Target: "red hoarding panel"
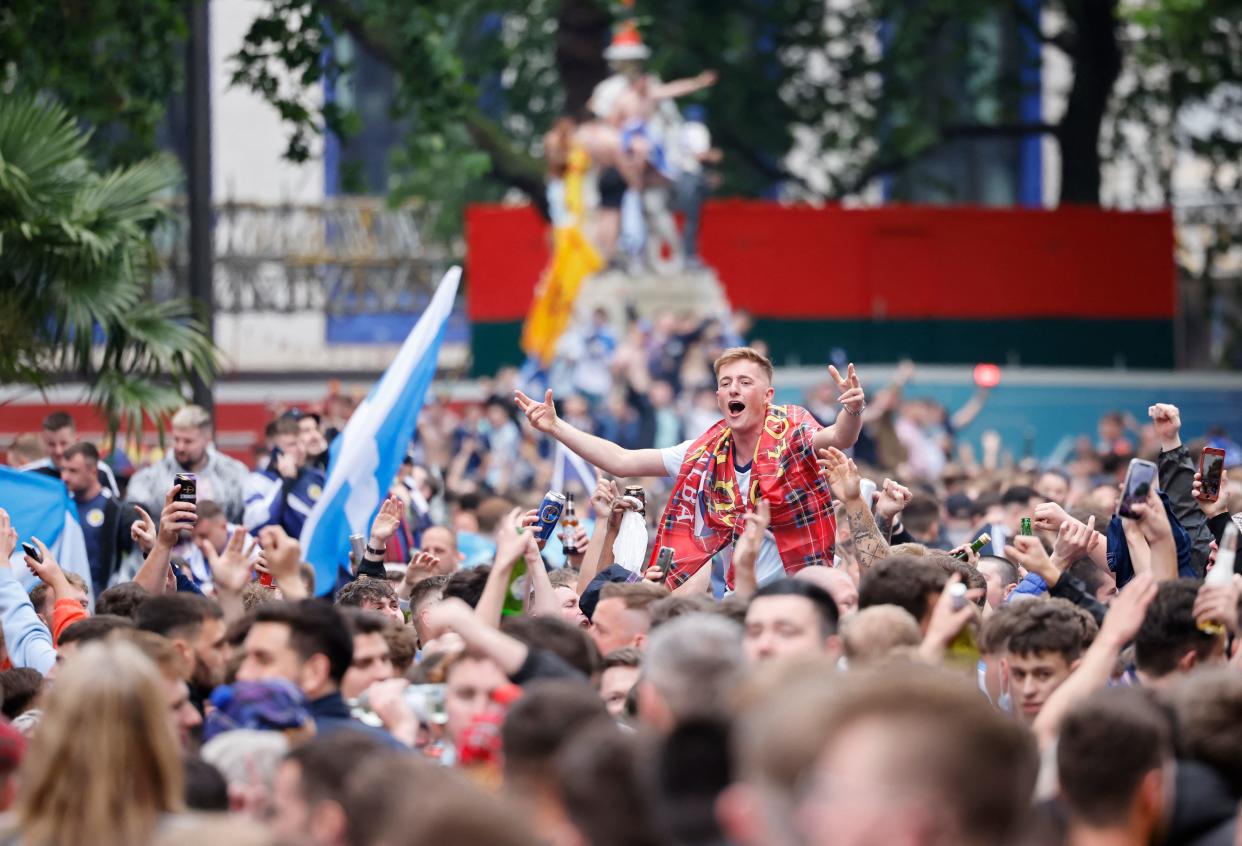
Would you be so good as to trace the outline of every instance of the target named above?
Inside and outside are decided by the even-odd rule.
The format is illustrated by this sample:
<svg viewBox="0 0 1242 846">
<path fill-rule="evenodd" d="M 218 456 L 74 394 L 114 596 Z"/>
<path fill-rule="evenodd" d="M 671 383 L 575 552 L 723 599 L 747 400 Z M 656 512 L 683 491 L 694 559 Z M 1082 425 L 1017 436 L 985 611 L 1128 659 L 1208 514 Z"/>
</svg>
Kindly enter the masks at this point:
<svg viewBox="0 0 1242 846">
<path fill-rule="evenodd" d="M 467 259 L 466 294 L 468 316 L 472 320 L 512 320 L 524 317 L 531 303 L 534 288 L 550 256 L 548 226 L 532 207 L 473 205 L 466 212 Z"/>
<path fill-rule="evenodd" d="M 1172 222 L 1169 212 L 1125 213 L 1082 208 L 1052 210 L 909 207 L 893 206 L 874 209 L 816 208 L 741 201 L 714 201 L 705 205 L 701 242 L 703 257 L 716 271 L 733 305 L 762 317 L 843 319 L 1080 317 L 1097 319 L 1172 318 L 1176 306 Z M 517 320 L 525 315 L 535 283 L 547 259 L 546 231 L 537 215 L 529 208 L 473 207 L 467 218 L 470 317 L 483 320 Z"/>
<path fill-rule="evenodd" d="M 704 211 L 702 249 L 706 261 L 716 269 L 734 305 L 769 317 L 874 318 L 965 318 L 1014 317 L 1169 318 L 1173 316 L 1175 291 L 1172 219 L 1168 213 L 1118 213 L 1085 208 L 1048 211 L 959 208 L 893 207 L 866 210 L 785 208 L 760 203 L 711 203 Z"/>
</svg>

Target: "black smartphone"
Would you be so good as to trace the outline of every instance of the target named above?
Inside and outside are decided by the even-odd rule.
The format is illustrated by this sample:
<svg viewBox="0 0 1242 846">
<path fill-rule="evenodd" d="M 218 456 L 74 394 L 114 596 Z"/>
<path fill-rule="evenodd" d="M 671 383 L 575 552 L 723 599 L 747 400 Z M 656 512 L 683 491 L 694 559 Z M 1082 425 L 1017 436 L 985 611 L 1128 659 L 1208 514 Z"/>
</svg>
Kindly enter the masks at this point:
<svg viewBox="0 0 1242 846">
<path fill-rule="evenodd" d="M 1215 501 L 1219 498 L 1221 481 L 1224 468 L 1226 453 L 1224 449 L 1209 447 L 1205 447 L 1202 451 L 1200 459 L 1199 472 L 1201 476 L 1201 492 L 1204 498 L 1211 501 Z"/>
<path fill-rule="evenodd" d="M 180 487 L 174 501 L 196 504 L 196 475 L 187 473 L 179 473 L 175 475 L 174 484 Z"/>
<path fill-rule="evenodd" d="M 32 558 L 37 562 L 42 563 L 42 556 L 37 546 L 29 542 L 22 542 L 22 546 L 24 553 Z"/>
<path fill-rule="evenodd" d="M 655 562 L 655 566 L 659 567 L 661 572 L 662 577 L 667 577 L 674 561 L 675 550 L 671 547 L 661 547 L 658 554 Z"/>
<path fill-rule="evenodd" d="M 279 459 L 283 453 L 283 450 L 279 447 L 272 447 L 268 465 L 269 469 L 275 470 Z"/>
<path fill-rule="evenodd" d="M 1157 465 L 1151 462 L 1140 459 L 1133 459 L 1130 463 L 1126 476 L 1121 497 L 1118 502 L 1117 513 L 1124 518 L 1135 518 L 1136 514 L 1132 510 L 1133 505 L 1145 501 L 1151 488 L 1156 482 L 1158 471 Z"/>
</svg>

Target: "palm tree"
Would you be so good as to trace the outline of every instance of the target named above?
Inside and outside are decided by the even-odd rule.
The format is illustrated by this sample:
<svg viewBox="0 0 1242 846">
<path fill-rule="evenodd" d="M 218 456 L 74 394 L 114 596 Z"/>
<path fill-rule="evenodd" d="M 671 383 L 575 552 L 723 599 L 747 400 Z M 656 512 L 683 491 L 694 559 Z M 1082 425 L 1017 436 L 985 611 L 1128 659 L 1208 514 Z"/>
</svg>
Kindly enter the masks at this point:
<svg viewBox="0 0 1242 846">
<path fill-rule="evenodd" d="M 65 376 L 88 384 L 87 399 L 99 406 L 113 432 L 122 426 L 130 432 L 141 429 L 144 411 L 154 420 L 180 405 L 194 373 L 208 379 L 218 366 L 218 354 L 185 302 L 154 302 L 150 284 L 158 262 L 150 237 L 165 212 L 156 197 L 179 183 L 180 173 L 174 160 L 161 155 L 106 173 L 97 172 L 83 154 L 88 137 L 63 107 L 30 95 L 0 95 L 0 384 L 28 384 L 40 389 Z"/>
</svg>

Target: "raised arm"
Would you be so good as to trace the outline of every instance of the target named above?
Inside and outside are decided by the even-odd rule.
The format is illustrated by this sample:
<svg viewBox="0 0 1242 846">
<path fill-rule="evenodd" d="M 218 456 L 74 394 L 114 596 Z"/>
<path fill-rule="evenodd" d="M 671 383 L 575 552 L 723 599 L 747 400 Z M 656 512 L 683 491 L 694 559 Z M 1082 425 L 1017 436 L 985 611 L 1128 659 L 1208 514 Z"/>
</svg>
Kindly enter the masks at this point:
<svg viewBox="0 0 1242 846">
<path fill-rule="evenodd" d="M 696 76 L 662 83 L 650 87 L 650 95 L 656 99 L 668 99 L 686 96 L 714 85 L 717 79 L 716 71 L 707 70 L 700 73 Z"/>
<path fill-rule="evenodd" d="M 838 401 L 842 408 L 833 424 L 820 430 L 814 435 L 813 444 L 817 451 L 834 447 L 839 450 L 851 449 L 857 441 L 863 422 L 863 413 L 866 407 L 865 396 L 853 364 L 849 363 L 846 375 L 842 376 L 834 366 L 830 365 L 829 370 L 839 392 Z"/>
<path fill-rule="evenodd" d="M 259 540 L 263 550 L 263 557 L 267 570 L 273 577 L 285 601 L 294 602 L 309 598 L 305 584 L 301 577 L 300 567 L 302 560 L 301 547 L 298 540 L 290 537 L 281 526 L 268 526 L 261 531 Z M 252 549 L 242 550 L 242 560 L 248 564 L 252 562 Z M 240 529 L 234 535 L 244 535 Z M 249 568 L 247 567 L 247 582 L 249 579 Z M 231 537 L 229 547 L 233 546 Z M 243 563 L 239 568 L 247 566 Z"/>
<path fill-rule="evenodd" d="M 196 521 L 196 503 L 178 502 L 174 500 L 181 487 L 175 484 L 167 493 L 154 545 L 132 580 L 153 595 L 159 595 L 165 592 L 172 549 L 177 544 L 181 531 L 192 532 Z M 144 512 L 140 512 L 144 518 L 144 524 L 149 518 Z"/>
<path fill-rule="evenodd" d="M 252 579 L 255 566 L 253 556 L 256 541 L 248 539 L 247 533 L 239 527 L 230 537 L 223 550 L 217 551 L 210 540 L 205 538 L 199 540 L 198 544 L 211 571 L 217 600 L 224 613 L 225 623 L 230 623 L 242 617 L 246 613 L 241 595 L 245 587 Z M 279 565 L 277 569 L 283 573 L 286 569 Z M 279 527 L 274 527 L 283 535 Z"/>
<path fill-rule="evenodd" d="M 885 541 L 891 543 L 895 523 L 903 510 L 912 500 L 913 494 L 909 489 L 890 479 L 885 478 L 877 493 L 873 514 L 877 527 Z"/>
<path fill-rule="evenodd" d="M 1149 489 L 1147 500 L 1132 507 L 1138 517 L 1136 521 L 1150 549 L 1151 555 L 1151 572 L 1157 581 L 1178 579 L 1179 575 L 1178 559 L 1176 546 L 1169 517 L 1163 502 L 1153 487 Z"/>
<path fill-rule="evenodd" d="M 1064 522 L 1071 521 L 1082 524 L 1070 517 L 1061 506 L 1055 503 L 1049 502 L 1036 505 L 1034 512 L 1034 528 L 1057 534 Z M 1088 545 L 1088 556 L 1101 568 L 1108 569 L 1106 537 L 1098 531 L 1099 540 Z"/>
<path fill-rule="evenodd" d="M 841 501 L 851 536 L 857 562 L 861 570 L 860 576 L 876 562 L 888 556 L 890 547 L 881 535 L 868 505 L 861 495 L 861 478 L 853 461 L 837 449 L 830 448 L 819 452 L 820 474 L 829 485 L 835 497 Z"/>
<path fill-rule="evenodd" d="M 1160 487 L 1168 497 L 1175 517 L 1189 535 L 1192 545 L 1192 563 L 1197 573 L 1203 574 L 1210 552 L 1210 544 L 1213 539 L 1206 517 L 1193 496 L 1193 481 L 1197 469 L 1180 436 L 1180 411 L 1172 404 L 1159 403 L 1149 407 L 1149 414 L 1161 443 L 1161 451 L 1158 457 L 1158 467 Z"/>
<path fill-rule="evenodd" d="M 971 424 L 983 409 L 990 393 L 990 388 L 979 388 L 965 404 L 951 415 L 950 420 L 954 430 L 960 430 Z"/>
<path fill-rule="evenodd" d="M 515 391 L 515 401 L 535 430 L 549 435 L 579 456 L 601 470 L 618 477 L 663 476 L 667 475 L 659 449 L 629 450 L 611 442 L 580 430 L 558 417 L 553 404 L 553 392 L 548 390 L 543 402 L 537 402 L 520 391 Z"/>
<path fill-rule="evenodd" d="M 517 521 L 521 512 L 520 508 L 513 508 L 499 525 L 496 536 L 496 554 L 487 580 L 474 612 L 481 621 L 492 627 L 499 627 L 511 575 L 516 564 L 526 552 L 531 536 L 524 532 L 519 534 Z"/>
<path fill-rule="evenodd" d="M 53 643 L 57 645 L 61 633 L 70 625 L 87 617 L 86 605 L 89 598 L 85 593 L 72 585 L 51 553 L 39 539 L 35 538 L 35 542 L 40 550 L 42 560 L 35 560 L 30 555 L 25 556 L 26 563 L 31 572 L 49 587 L 54 597 L 53 613 L 50 623 Z"/>
<path fill-rule="evenodd" d="M 1126 586 L 1112 603 L 1096 638 L 1073 673 L 1049 697 L 1036 719 L 1033 727 L 1041 748 L 1046 748 L 1055 742 L 1064 716 L 1075 704 L 1107 684 L 1118 655 L 1125 645 L 1135 637 L 1143 621 L 1147 609 L 1155 597 L 1157 590 L 1156 582 L 1149 573 L 1137 576 Z"/>
<path fill-rule="evenodd" d="M 10 660 L 15 667 L 30 667 L 45 675 L 55 666 L 56 655 L 51 634 L 37 615 L 27 593 L 10 568 L 10 558 L 17 545 L 17 531 L 11 527 L 8 513 L 0 508 L 0 629 L 3 633 Z M 45 557 L 50 555 L 43 543 L 35 541 Z"/>
<path fill-rule="evenodd" d="M 611 546 L 617 530 L 613 523 L 612 515 L 614 503 L 621 500 L 616 484 L 613 480 L 603 478 L 598 480 L 591 501 L 595 516 L 594 529 L 581 563 L 576 590 L 581 595 L 587 588 L 596 575 L 607 566 L 602 563 L 606 552 L 611 558 Z"/>
<path fill-rule="evenodd" d="M 770 523 L 770 505 L 766 499 L 760 498 L 755 510 L 746 514 L 744 522 L 744 530 L 734 545 L 733 559 L 734 571 L 734 595 L 744 598 L 753 595 L 757 588 L 756 563 L 766 530 Z M 710 562 L 705 562 L 699 572 L 706 570 L 710 571 Z"/>
<path fill-rule="evenodd" d="M 525 662 L 531 650 L 524 643 L 502 632 L 495 626 L 481 619 L 473 609 L 459 598 L 445 598 L 427 611 L 427 624 L 434 629 L 451 631 L 459 635 L 469 650 L 489 657 L 510 677 L 516 674 Z"/>
</svg>

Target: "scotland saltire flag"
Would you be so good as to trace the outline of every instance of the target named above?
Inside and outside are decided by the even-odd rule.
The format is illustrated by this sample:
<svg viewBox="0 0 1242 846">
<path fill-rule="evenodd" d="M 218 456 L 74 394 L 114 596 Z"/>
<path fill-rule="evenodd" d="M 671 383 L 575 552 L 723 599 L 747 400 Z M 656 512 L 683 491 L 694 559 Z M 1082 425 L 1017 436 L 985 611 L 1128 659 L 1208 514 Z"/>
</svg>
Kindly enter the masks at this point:
<svg viewBox="0 0 1242 846">
<path fill-rule="evenodd" d="M 460 281 L 461 269 L 455 266 L 446 273 L 429 304 L 403 344 L 395 359 L 331 445 L 328 476 L 321 496 L 305 522 L 300 539 L 305 560 L 314 566 L 318 593 L 329 593 L 335 587 L 340 573 L 348 568 L 350 534 L 368 535 L 370 525 L 397 472 L 412 439 L 424 398 L 435 372 L 439 348 Z"/>
<path fill-rule="evenodd" d="M 41 473 L 22 472 L 10 467 L 0 466 L 0 506 L 8 512 L 12 527 L 18 532 L 18 545 L 12 557 L 13 572 L 28 589 L 38 582 L 25 565 L 21 543 L 36 537 L 46 545 L 62 569 L 80 575 L 88 586 L 87 595 L 92 596 L 90 567 L 83 535 L 78 521 L 77 508 L 62 480 Z"/>
<path fill-rule="evenodd" d="M 593 494 L 598 477 L 595 468 L 583 458 L 572 452 L 558 441 L 555 445 L 554 468 L 550 484 L 551 489 L 555 490 L 564 491 L 568 482 L 576 479 L 585 491 L 588 499 Z"/>
</svg>

